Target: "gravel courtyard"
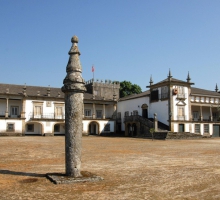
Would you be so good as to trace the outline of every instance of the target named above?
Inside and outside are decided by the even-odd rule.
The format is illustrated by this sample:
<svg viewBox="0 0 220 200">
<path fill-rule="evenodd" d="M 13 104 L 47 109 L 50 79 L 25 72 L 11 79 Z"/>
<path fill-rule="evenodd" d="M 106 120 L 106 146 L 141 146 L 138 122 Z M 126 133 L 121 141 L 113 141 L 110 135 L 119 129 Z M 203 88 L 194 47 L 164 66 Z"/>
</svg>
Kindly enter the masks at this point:
<svg viewBox="0 0 220 200">
<path fill-rule="evenodd" d="M 0 137 L 0 199 L 7 200 L 14 199 L 18 200 L 47 199 L 63 199 L 67 200 L 71 199 L 110 200 L 156 199 L 209 199 L 220 199 L 220 139 L 176 140 L 168 140 L 164 141 L 133 138 L 113 137 L 99 137 L 93 136 L 83 137 L 82 162 L 81 170 L 91 172 L 104 178 L 104 180 L 97 182 L 87 182 L 71 184 L 54 184 L 44 177 L 46 173 L 58 172 L 65 173 L 64 146 L 64 136 L 45 137 L 37 136 L 26 136 L 24 137 Z"/>
</svg>

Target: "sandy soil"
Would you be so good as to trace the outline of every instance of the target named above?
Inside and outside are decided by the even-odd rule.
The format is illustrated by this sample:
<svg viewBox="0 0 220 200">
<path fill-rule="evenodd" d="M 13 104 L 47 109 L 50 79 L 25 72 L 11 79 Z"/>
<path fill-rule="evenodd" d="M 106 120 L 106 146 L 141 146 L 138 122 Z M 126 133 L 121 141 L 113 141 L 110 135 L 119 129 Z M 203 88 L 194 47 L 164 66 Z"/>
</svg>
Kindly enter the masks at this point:
<svg viewBox="0 0 220 200">
<path fill-rule="evenodd" d="M 20 200 L 45 199 L 81 199 L 100 200 L 147 199 L 151 200 L 164 199 L 191 199 L 196 200 L 209 199 L 220 199 L 220 139 L 178 140 L 169 140 L 165 141 L 131 138 L 126 138 L 94 137 L 96 136 L 83 137 L 82 164 L 81 171 L 87 171 L 102 176 L 105 180 L 98 182 L 88 182 L 72 184 L 65 184 L 57 185 L 50 182 L 45 176 L 46 173 L 65 172 L 64 149 L 64 136 L 47 137 L 29 136 L 24 137 L 0 137 L 0 199 L 8 200 L 13 199 Z"/>
</svg>

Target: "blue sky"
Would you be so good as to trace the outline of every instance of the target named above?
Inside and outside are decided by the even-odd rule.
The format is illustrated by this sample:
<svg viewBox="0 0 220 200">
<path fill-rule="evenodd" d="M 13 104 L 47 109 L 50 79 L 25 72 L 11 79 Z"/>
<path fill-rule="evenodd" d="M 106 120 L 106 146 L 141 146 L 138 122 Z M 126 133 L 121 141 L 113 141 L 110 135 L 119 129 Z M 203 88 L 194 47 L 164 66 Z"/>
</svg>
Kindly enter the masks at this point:
<svg viewBox="0 0 220 200">
<path fill-rule="evenodd" d="M 83 79 L 88 80 L 93 77 L 91 69 L 93 64 L 95 68 L 95 79 L 122 81 L 126 80 L 139 85 L 144 92 L 152 74 L 154 83 L 166 79 L 170 68 L 173 78 L 185 80 L 189 71 L 192 81 L 196 87 L 210 90 L 214 90 L 216 83 L 220 86 L 220 0 L 214 0 L 100 0 L 0 0 L 0 57 L 1 83 L 23 84 L 41 86 L 62 87 L 66 72 L 66 66 L 69 57 L 68 52 L 71 46 L 71 37 L 76 34 L 79 39 L 80 58 L 83 69 Z"/>
</svg>

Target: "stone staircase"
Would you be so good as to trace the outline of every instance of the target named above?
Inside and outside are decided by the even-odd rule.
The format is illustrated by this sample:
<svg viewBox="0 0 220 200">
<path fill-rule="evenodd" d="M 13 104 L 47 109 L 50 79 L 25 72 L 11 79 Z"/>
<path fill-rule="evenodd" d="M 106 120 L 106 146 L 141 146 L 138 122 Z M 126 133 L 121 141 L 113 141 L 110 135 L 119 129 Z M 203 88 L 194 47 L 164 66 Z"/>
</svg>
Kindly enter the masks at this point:
<svg viewBox="0 0 220 200">
<path fill-rule="evenodd" d="M 143 116 L 136 115 L 132 115 L 130 116 L 126 116 L 124 119 L 124 123 L 138 123 L 140 124 L 140 128 L 138 133 L 137 134 L 138 137 L 152 138 L 152 134 L 150 133 L 150 129 L 153 128 L 154 128 L 154 123 L 153 118 L 149 119 L 141 117 Z M 160 122 L 158 122 L 158 132 L 163 132 L 168 130 L 168 126 L 167 126 Z"/>
</svg>

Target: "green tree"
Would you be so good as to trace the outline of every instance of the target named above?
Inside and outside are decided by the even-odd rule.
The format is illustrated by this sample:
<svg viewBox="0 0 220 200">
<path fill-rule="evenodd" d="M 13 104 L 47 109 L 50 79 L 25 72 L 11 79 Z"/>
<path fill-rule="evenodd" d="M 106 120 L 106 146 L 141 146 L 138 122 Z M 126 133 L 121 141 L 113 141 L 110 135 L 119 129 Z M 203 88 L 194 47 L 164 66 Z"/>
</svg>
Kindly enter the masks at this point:
<svg viewBox="0 0 220 200">
<path fill-rule="evenodd" d="M 139 85 L 135 84 L 133 84 L 129 81 L 122 81 L 124 82 L 120 82 L 120 98 L 133 94 L 138 94 L 142 92 L 141 87 Z"/>
</svg>

